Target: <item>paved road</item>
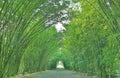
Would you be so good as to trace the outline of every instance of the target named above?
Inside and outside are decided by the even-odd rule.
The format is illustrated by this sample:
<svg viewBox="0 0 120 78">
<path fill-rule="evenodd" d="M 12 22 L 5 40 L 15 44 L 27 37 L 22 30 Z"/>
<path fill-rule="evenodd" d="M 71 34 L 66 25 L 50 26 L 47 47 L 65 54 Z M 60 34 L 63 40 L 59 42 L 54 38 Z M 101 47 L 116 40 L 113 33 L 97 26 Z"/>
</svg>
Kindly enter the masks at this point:
<svg viewBox="0 0 120 78">
<path fill-rule="evenodd" d="M 81 75 L 77 73 L 77 72 L 65 70 L 47 70 L 47 71 L 40 73 L 35 74 L 23 77 L 20 78 L 87 78 L 85 77 L 79 76 Z"/>
</svg>

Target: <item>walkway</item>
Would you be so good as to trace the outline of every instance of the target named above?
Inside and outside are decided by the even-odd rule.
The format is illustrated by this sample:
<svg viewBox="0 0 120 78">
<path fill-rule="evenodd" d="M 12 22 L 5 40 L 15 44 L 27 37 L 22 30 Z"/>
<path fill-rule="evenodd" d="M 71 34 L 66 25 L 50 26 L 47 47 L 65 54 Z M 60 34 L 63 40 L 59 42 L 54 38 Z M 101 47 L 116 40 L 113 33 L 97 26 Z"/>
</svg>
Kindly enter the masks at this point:
<svg viewBox="0 0 120 78">
<path fill-rule="evenodd" d="M 85 77 L 82 76 L 78 73 L 73 71 L 63 70 L 48 70 L 46 71 L 41 73 L 37 73 L 35 74 L 22 77 L 14 77 L 17 78 L 90 78 L 88 77 L 87 77 L 83 76 Z"/>
</svg>

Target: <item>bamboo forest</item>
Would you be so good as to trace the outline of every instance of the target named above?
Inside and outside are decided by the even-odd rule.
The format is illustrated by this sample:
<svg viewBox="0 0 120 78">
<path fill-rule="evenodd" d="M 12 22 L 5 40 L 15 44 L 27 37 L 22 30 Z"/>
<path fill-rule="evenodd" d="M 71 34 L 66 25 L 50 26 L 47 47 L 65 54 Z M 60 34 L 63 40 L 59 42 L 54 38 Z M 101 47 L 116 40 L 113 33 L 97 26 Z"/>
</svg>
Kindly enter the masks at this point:
<svg viewBox="0 0 120 78">
<path fill-rule="evenodd" d="M 0 78 L 120 78 L 120 0 L 0 0 Z"/>
</svg>

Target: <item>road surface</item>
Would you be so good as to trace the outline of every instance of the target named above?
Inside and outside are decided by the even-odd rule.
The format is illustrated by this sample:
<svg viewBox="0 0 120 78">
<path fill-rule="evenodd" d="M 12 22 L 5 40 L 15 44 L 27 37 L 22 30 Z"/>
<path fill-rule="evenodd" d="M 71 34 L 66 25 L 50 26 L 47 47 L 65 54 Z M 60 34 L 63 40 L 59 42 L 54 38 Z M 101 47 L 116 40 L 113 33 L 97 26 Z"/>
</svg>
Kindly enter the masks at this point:
<svg viewBox="0 0 120 78">
<path fill-rule="evenodd" d="M 82 75 L 81 74 L 74 71 L 64 70 L 46 70 L 48 71 L 41 72 L 39 73 L 29 74 L 23 77 L 23 76 L 18 77 L 20 76 L 14 77 L 12 78 L 92 78 L 94 77 L 89 77 Z M 95 76 L 94 78 L 96 78 Z"/>
</svg>

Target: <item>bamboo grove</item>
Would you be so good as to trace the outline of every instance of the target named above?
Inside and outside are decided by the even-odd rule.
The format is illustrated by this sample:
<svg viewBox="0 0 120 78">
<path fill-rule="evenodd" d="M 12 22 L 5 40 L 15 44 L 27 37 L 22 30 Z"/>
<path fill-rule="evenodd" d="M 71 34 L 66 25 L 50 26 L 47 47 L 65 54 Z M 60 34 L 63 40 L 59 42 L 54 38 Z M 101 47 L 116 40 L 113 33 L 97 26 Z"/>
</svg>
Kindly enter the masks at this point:
<svg viewBox="0 0 120 78">
<path fill-rule="evenodd" d="M 58 2 L 60 0 L 0 0 L 0 78 L 8 78 L 15 75 L 20 74 L 25 74 L 25 72 L 31 73 L 43 71 L 49 69 L 54 68 L 57 61 L 62 60 L 65 64 L 66 69 L 74 70 L 81 73 L 86 73 L 89 75 L 95 75 L 99 77 L 100 78 L 107 78 L 111 76 L 111 78 L 115 78 L 113 76 L 118 73 L 120 73 L 120 32 L 120 0 L 63 0 L 61 1 L 66 1 L 66 5 L 65 6 L 58 7 L 57 9 L 51 6 L 52 4 L 46 3 L 50 1 Z M 67 10 L 69 11 L 69 17 L 65 18 L 64 19 L 69 19 L 70 23 L 65 25 L 66 31 L 62 32 L 57 32 L 52 24 L 46 26 L 46 23 L 45 23 L 47 19 L 53 20 L 57 17 L 58 19 L 59 17 L 60 16 L 56 14 L 54 17 L 47 18 L 51 13 L 55 13 L 60 10 L 66 8 L 66 6 L 69 2 L 80 2 L 81 4 L 82 11 L 75 11 L 71 9 Z M 62 48 L 61 53 L 58 53 L 60 48 Z M 55 23 L 60 21 L 56 20 L 55 19 Z"/>
</svg>

